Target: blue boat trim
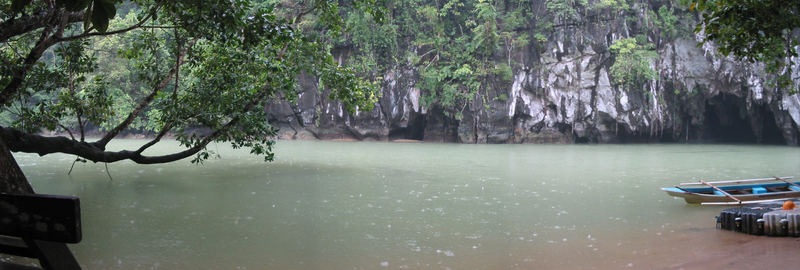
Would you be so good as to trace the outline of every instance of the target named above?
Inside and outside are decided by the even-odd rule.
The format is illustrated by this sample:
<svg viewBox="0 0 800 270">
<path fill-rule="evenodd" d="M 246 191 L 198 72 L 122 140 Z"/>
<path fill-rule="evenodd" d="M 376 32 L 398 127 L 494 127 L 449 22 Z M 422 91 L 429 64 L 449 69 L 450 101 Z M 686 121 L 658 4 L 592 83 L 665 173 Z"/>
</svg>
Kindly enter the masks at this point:
<svg viewBox="0 0 800 270">
<path fill-rule="evenodd" d="M 740 185 L 720 186 L 716 186 L 723 190 L 734 190 L 747 189 L 760 188 L 764 190 L 768 194 L 765 189 L 772 187 L 786 187 L 788 183 L 770 183 L 766 184 L 758 184 Z M 713 189 L 714 188 L 708 187 L 684 188 L 679 189 L 674 187 L 666 187 L 661 190 L 681 193 L 685 193 L 686 191 L 694 193 L 709 193 L 714 192 L 715 194 L 720 192 Z M 794 186 L 789 186 L 790 189 L 796 191 L 800 191 L 800 187 Z M 800 185 L 800 181 L 794 183 Z M 717 195 L 723 195 L 722 193 Z"/>
</svg>

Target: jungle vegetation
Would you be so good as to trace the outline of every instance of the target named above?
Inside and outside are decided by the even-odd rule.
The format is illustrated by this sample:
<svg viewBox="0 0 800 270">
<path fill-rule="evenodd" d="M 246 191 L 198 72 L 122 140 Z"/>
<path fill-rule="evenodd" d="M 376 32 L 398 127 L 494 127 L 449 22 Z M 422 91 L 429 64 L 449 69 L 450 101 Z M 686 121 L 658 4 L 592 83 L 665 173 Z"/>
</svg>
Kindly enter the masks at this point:
<svg viewBox="0 0 800 270">
<path fill-rule="evenodd" d="M 718 43 L 721 53 L 749 61 L 766 63 L 769 71 L 778 74 L 777 86 L 791 87 L 794 64 L 788 57 L 796 57 L 799 1 L 677 0 L 307 0 L 198 1 L 180 0 L 1 0 L 0 5 L 0 180 L 0 191 L 31 191 L 9 152 L 65 153 L 77 156 L 77 161 L 110 162 L 129 160 L 143 164 L 171 162 L 191 157 L 197 163 L 216 155 L 205 147 L 212 142 L 225 142 L 271 160 L 275 129 L 269 125 L 264 108 L 276 102 L 294 101 L 298 94 L 297 78 L 301 75 L 313 76 L 326 97 L 337 100 L 350 112 L 371 110 L 384 75 L 396 69 L 410 69 L 418 72 L 417 86 L 422 92 L 422 106 L 439 109 L 452 119 L 460 119 L 465 108 L 477 100 L 503 99 L 509 97 L 488 94 L 492 88 L 513 81 L 514 71 L 532 68 L 524 65 L 541 60 L 546 48 L 553 48 L 573 28 L 591 24 L 619 27 L 626 34 L 606 40 L 608 45 L 595 53 L 607 54 L 612 61 L 606 63 L 613 86 L 636 91 L 657 76 L 653 68 L 657 51 L 676 38 L 694 38 L 694 33 L 702 33 L 706 42 Z M 138 149 L 106 151 L 109 142 L 127 132 L 151 135 Z M 186 150 L 165 155 L 149 156 L 144 153 L 167 135 L 173 135 Z"/>
</svg>

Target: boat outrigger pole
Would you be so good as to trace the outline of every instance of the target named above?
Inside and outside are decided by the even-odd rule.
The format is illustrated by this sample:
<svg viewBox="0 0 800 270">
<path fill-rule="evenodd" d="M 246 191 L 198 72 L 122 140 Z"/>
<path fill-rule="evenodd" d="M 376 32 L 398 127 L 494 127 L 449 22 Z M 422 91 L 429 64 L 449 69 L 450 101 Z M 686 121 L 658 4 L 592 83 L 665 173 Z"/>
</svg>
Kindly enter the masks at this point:
<svg viewBox="0 0 800 270">
<path fill-rule="evenodd" d="M 789 181 L 783 178 L 775 176 L 772 176 L 777 180 L 778 180 L 788 183 L 789 185 L 793 185 L 799 187 L 800 187 L 800 185 L 797 184 Z"/>
<path fill-rule="evenodd" d="M 750 203 L 755 201 L 774 200 L 793 198 L 800 198 L 800 181 L 789 181 L 793 176 L 787 176 L 781 177 L 773 176 L 768 178 L 737 180 L 711 181 L 699 180 L 689 183 L 682 183 L 676 186 L 662 188 L 662 190 L 673 196 L 682 198 L 688 203 L 739 205 Z"/>
<path fill-rule="evenodd" d="M 702 180 L 699 180 L 699 182 L 705 185 L 709 186 L 714 189 L 718 191 L 737 202 L 738 204 L 742 204 L 742 201 L 729 193 L 709 183 Z"/>
</svg>

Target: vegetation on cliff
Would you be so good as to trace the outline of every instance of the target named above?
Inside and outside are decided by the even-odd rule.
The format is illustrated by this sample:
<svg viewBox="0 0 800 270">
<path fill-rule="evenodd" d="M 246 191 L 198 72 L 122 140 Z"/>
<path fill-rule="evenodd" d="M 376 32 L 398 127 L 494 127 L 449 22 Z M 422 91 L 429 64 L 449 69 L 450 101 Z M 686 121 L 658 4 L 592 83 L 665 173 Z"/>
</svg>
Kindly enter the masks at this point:
<svg viewBox="0 0 800 270">
<path fill-rule="evenodd" d="M 418 70 L 420 78 L 417 87 L 423 90 L 422 104 L 427 107 L 441 107 L 448 116 L 460 119 L 463 111 L 474 99 L 481 99 L 485 105 L 492 99 L 502 99 L 507 97 L 489 95 L 490 89 L 509 84 L 513 78 L 513 70 L 525 69 L 526 59 L 520 59 L 525 55 L 539 55 L 554 42 L 557 35 L 570 28 L 593 23 L 604 24 L 620 17 L 629 23 L 627 36 L 611 41 L 605 53 L 613 53 L 615 60 L 611 63 L 613 83 L 640 89 L 644 82 L 654 78 L 656 74 L 652 67 L 654 52 L 667 41 L 690 33 L 679 29 L 689 29 L 692 15 L 684 11 L 686 7 L 677 1 L 577 0 L 555 0 L 537 1 L 515 0 L 498 1 L 478 0 L 418 1 L 390 1 L 388 8 L 390 12 L 384 25 L 378 28 L 364 26 L 362 22 L 370 20 L 363 12 L 345 12 L 348 33 L 337 40 L 336 46 L 353 54 L 348 59 L 360 73 L 376 78 L 390 70 L 401 68 Z"/>
</svg>

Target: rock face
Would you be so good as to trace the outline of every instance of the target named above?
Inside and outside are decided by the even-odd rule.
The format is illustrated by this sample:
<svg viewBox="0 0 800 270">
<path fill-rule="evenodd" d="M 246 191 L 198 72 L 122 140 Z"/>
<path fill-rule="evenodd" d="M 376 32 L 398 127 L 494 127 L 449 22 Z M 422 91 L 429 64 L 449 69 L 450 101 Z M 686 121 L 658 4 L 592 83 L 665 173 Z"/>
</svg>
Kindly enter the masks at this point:
<svg viewBox="0 0 800 270">
<path fill-rule="evenodd" d="M 513 58 L 522 60 L 522 65 L 513 68 L 513 80 L 506 84 L 496 84 L 489 92 L 489 100 L 475 99 L 464 111 L 461 119 L 446 116 L 440 108 L 421 106 L 421 91 L 415 84 L 419 77 L 414 67 L 399 66 L 383 75 L 382 95 L 373 110 L 349 115 L 340 104 L 325 99 L 327 93 L 318 91 L 315 78 L 301 78 L 301 85 L 305 90 L 294 105 L 284 102 L 269 107 L 273 125 L 281 128 L 281 137 L 291 139 L 419 140 L 439 142 L 484 143 L 605 143 L 628 142 L 701 142 L 758 143 L 797 145 L 800 122 L 800 97 L 771 86 L 762 65 L 738 62 L 731 58 L 718 55 L 710 43 L 698 48 L 698 38 L 690 35 L 670 41 L 659 41 L 658 57 L 650 63 L 659 76 L 638 89 L 630 89 L 610 82 L 609 69 L 614 60 L 608 48 L 613 41 L 623 37 L 625 29 L 610 23 L 583 26 L 557 32 L 551 37 L 544 49 L 531 47 L 522 50 Z"/>
</svg>

